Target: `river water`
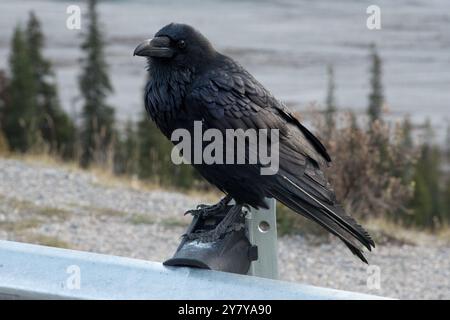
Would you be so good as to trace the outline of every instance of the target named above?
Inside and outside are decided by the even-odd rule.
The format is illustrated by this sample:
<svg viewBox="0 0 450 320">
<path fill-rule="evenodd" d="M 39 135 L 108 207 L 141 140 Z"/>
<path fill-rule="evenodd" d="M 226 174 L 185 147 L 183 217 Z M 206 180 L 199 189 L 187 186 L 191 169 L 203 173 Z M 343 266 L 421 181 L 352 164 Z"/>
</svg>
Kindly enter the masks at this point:
<svg viewBox="0 0 450 320">
<path fill-rule="evenodd" d="M 333 64 L 335 69 L 337 103 L 341 110 L 353 109 L 362 115 L 366 107 L 369 84 L 368 44 L 376 42 L 383 61 L 383 81 L 388 109 L 386 117 L 398 119 L 408 114 L 416 124 L 430 118 L 440 140 L 443 136 L 447 123 L 450 119 L 450 2 L 446 0 L 377 0 L 365 1 L 351 0 L 335 1 L 331 0 L 219 1 L 170 1 L 102 1 L 99 11 L 107 44 L 106 52 L 115 91 L 110 100 L 120 118 L 125 119 L 136 116 L 142 107 L 142 89 L 145 77 L 144 59 L 132 57 L 133 48 L 143 39 L 149 38 L 161 27 L 170 22 L 186 22 L 201 30 L 213 43 L 217 49 L 237 59 L 280 99 L 299 111 L 306 110 L 311 103 L 323 104 L 326 88 L 326 65 Z M 86 9 L 83 2 L 38 0 L 0 0 L 0 68 L 7 68 L 10 38 L 15 24 L 26 21 L 28 11 L 33 9 L 41 20 L 47 39 L 46 55 L 54 62 L 59 84 L 61 100 L 65 108 L 75 114 L 79 112 L 80 104 L 77 84 L 80 35 L 80 31 L 66 29 L 67 5 L 80 3 L 82 10 Z M 381 30 L 369 30 L 366 26 L 366 9 L 371 3 L 381 7 Z"/>
</svg>

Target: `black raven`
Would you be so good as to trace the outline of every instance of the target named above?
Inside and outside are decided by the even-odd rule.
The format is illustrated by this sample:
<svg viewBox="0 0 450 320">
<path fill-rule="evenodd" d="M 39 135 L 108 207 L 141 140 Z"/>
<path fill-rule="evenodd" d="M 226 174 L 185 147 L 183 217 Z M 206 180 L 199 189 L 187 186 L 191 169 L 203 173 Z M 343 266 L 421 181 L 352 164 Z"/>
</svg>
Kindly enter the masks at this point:
<svg viewBox="0 0 450 320">
<path fill-rule="evenodd" d="M 193 164 L 200 174 L 208 181 L 224 192 L 227 196 L 214 206 L 199 208 L 205 215 L 214 213 L 234 198 L 237 208 L 227 215 L 231 215 L 241 210 L 242 205 L 249 205 L 256 208 L 267 207 L 264 198 L 273 197 L 294 211 L 316 222 L 343 241 L 354 254 L 367 263 L 362 251 L 364 245 L 369 251 L 374 244 L 370 236 L 353 218 L 346 214 L 341 206 L 336 202 L 335 194 L 320 167 L 327 166 L 331 159 L 322 143 L 278 100 L 239 64 L 232 59 L 216 51 L 208 40 L 190 25 L 171 23 L 157 32 L 152 40 L 146 40 L 136 47 L 134 54 L 147 57 L 150 76 L 145 95 L 145 107 L 153 120 L 166 137 L 170 138 L 173 130 L 183 128 L 192 133 L 195 121 L 201 121 L 204 127 L 217 129 L 224 133 L 228 129 L 279 129 L 279 169 L 275 175 L 260 175 L 260 164 Z M 218 234 L 224 232 L 232 218 L 221 224 Z"/>
</svg>

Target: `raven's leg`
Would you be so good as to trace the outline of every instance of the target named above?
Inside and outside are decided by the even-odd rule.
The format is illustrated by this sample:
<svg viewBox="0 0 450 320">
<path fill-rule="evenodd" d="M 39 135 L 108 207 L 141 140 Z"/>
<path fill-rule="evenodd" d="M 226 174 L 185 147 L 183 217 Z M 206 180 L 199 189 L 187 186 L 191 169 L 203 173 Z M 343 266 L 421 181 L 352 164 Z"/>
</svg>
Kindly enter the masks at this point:
<svg viewBox="0 0 450 320">
<path fill-rule="evenodd" d="M 215 214 L 223 212 L 228 204 L 232 199 L 231 195 L 227 195 L 216 204 L 212 205 L 206 205 L 202 204 L 198 205 L 196 209 L 189 210 L 184 213 L 186 214 L 190 214 L 194 216 L 199 216 L 204 218 L 207 217 L 215 215 Z"/>
<path fill-rule="evenodd" d="M 185 235 L 189 240 L 193 240 L 197 239 L 201 241 L 208 242 L 216 241 L 223 235 L 228 232 L 235 230 L 237 231 L 246 226 L 241 223 L 237 223 L 236 221 L 241 214 L 243 214 L 242 209 L 243 205 L 237 204 L 232 207 L 222 221 L 217 225 L 215 229 L 208 231 L 192 233 L 189 233 Z"/>
</svg>

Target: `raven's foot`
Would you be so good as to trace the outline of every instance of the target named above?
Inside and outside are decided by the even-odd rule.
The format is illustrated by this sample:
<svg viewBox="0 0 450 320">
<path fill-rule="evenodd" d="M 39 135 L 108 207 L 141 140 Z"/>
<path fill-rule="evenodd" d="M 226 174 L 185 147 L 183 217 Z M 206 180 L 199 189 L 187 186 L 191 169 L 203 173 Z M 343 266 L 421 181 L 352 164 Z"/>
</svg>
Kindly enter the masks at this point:
<svg viewBox="0 0 450 320">
<path fill-rule="evenodd" d="M 206 205 L 202 204 L 198 205 L 196 209 L 189 210 L 184 213 L 184 215 L 190 214 L 194 216 L 198 216 L 204 218 L 213 216 L 216 214 L 223 212 L 228 204 L 232 199 L 232 197 L 228 195 L 227 195 L 216 204 L 212 205 Z"/>
<path fill-rule="evenodd" d="M 217 240 L 227 233 L 234 231 L 238 231 L 245 227 L 244 223 L 239 223 L 235 222 L 240 215 L 244 214 L 242 211 L 242 205 L 234 205 L 220 223 L 213 230 L 200 232 L 188 233 L 184 236 L 186 236 L 188 240 L 198 240 L 202 242 L 212 242 Z"/>
</svg>

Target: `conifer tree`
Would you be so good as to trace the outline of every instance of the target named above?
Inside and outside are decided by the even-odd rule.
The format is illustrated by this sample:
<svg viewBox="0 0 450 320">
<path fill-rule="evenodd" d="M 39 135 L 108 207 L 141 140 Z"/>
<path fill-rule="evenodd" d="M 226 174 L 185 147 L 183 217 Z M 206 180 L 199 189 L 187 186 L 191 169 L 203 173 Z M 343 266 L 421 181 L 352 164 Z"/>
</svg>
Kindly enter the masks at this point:
<svg viewBox="0 0 450 320">
<path fill-rule="evenodd" d="M 450 167 L 450 120 L 447 125 L 446 136 L 445 141 L 445 145 L 446 159 L 447 165 L 449 165 Z"/>
<path fill-rule="evenodd" d="M 6 107 L 8 103 L 9 99 L 9 91 L 8 93 L 9 80 L 6 75 L 6 73 L 2 70 L 0 70 L 0 154 L 6 154 L 9 150 L 9 146 L 5 135 L 3 130 L 4 124 L 4 119 L 6 115 Z"/>
<path fill-rule="evenodd" d="M 125 165 L 125 171 L 129 174 L 134 175 L 138 173 L 138 138 L 136 129 L 135 124 L 132 120 L 128 120 L 125 127 L 125 154 L 127 155 Z"/>
<path fill-rule="evenodd" d="M 0 130 L 3 134 L 3 129 L 6 113 L 6 109 L 9 104 L 9 79 L 6 74 L 5 70 L 0 70 Z"/>
<path fill-rule="evenodd" d="M 88 31 L 84 36 L 84 40 L 81 47 L 84 52 L 85 56 L 82 60 L 82 73 L 79 79 L 79 85 L 81 94 L 84 100 L 82 115 L 82 123 L 80 139 L 81 148 L 80 165 L 87 168 L 93 161 L 99 164 L 105 164 L 108 159 L 108 155 L 110 151 L 114 133 L 114 109 L 108 105 L 106 100 L 108 95 L 112 93 L 113 89 L 108 76 L 108 67 L 104 55 L 104 43 L 98 20 L 98 15 L 96 7 L 97 0 L 88 0 Z"/>
<path fill-rule="evenodd" d="M 122 174 L 137 175 L 138 171 L 138 138 L 135 123 L 130 119 L 126 122 L 123 134 L 115 134 L 114 155 L 114 172 L 118 174 Z"/>
<path fill-rule="evenodd" d="M 328 81 L 327 93 L 326 100 L 326 106 L 325 115 L 327 131 L 328 131 L 327 136 L 329 136 L 335 126 L 335 116 L 336 110 L 335 93 L 335 89 L 334 70 L 332 65 L 329 65 L 327 69 Z"/>
<path fill-rule="evenodd" d="M 42 138 L 50 148 L 50 152 L 56 152 L 67 158 L 72 156 L 74 151 L 75 133 L 75 127 L 72 121 L 60 105 L 57 91 L 56 78 L 51 65 L 50 61 L 43 57 L 42 51 L 45 43 L 45 39 L 41 29 L 41 24 L 34 13 L 30 11 L 26 35 L 29 48 L 28 52 L 32 67 L 36 83 L 36 105 L 38 118 L 36 120 Z"/>
<path fill-rule="evenodd" d="M 400 134 L 398 142 L 398 147 L 403 154 L 407 155 L 411 154 L 415 154 L 415 148 L 412 135 L 412 124 L 409 116 L 405 116 L 401 125 L 400 130 Z M 401 167 L 396 170 L 390 170 L 393 176 L 401 178 L 403 183 L 406 185 L 410 185 L 413 180 L 414 174 L 414 162 L 412 161 L 407 162 Z"/>
<path fill-rule="evenodd" d="M 143 111 L 139 120 L 137 131 L 139 139 L 139 150 L 138 155 L 139 171 L 139 175 L 141 178 L 156 181 L 163 184 L 171 184 L 173 180 L 172 164 L 170 156 L 172 145 L 161 133 L 145 111 Z"/>
<path fill-rule="evenodd" d="M 357 117 L 354 111 L 350 111 L 349 113 L 350 121 L 350 126 L 353 131 L 359 130 L 358 121 Z"/>
<path fill-rule="evenodd" d="M 450 223 L 450 177 L 447 177 L 447 181 L 446 181 L 443 193 L 444 209 L 444 216 L 443 218 L 447 225 Z"/>
<path fill-rule="evenodd" d="M 445 217 L 443 205 L 440 181 L 441 175 L 441 156 L 439 148 L 433 145 L 432 139 L 434 134 L 429 120 L 427 119 L 424 126 L 425 133 L 424 136 L 425 139 L 420 151 L 420 156 L 415 166 L 414 181 L 415 188 L 412 203 L 412 207 L 414 211 L 413 221 L 417 226 L 435 227 L 437 223 L 442 223 Z"/>
<path fill-rule="evenodd" d="M 377 120 L 381 120 L 382 113 L 382 109 L 384 101 L 382 82 L 382 61 L 378 54 L 375 44 L 371 44 L 371 52 L 370 56 L 372 65 L 370 70 L 371 76 L 370 84 L 371 86 L 371 91 L 369 95 L 369 103 L 367 112 L 369 117 L 370 123 L 372 123 Z"/>
<path fill-rule="evenodd" d="M 401 129 L 402 130 L 401 135 L 402 133 L 402 145 L 404 148 L 409 149 L 413 148 L 412 128 L 412 125 L 409 116 L 406 116 L 403 121 Z"/>
<path fill-rule="evenodd" d="M 423 128 L 423 144 L 428 145 L 428 146 L 433 145 L 434 141 L 435 134 L 432 126 L 430 118 L 427 117 L 424 123 Z"/>
<path fill-rule="evenodd" d="M 154 181 L 163 185 L 169 185 L 181 188 L 191 188 L 193 183 L 199 178 L 193 168 L 187 164 L 176 165 L 172 163 L 171 155 L 173 144 L 162 134 L 154 123 L 145 111 L 141 113 L 141 117 L 138 123 L 137 133 L 138 141 L 138 174 L 140 178 Z"/>
<path fill-rule="evenodd" d="M 15 151 L 25 152 L 34 146 L 39 138 L 39 134 L 37 122 L 38 116 L 36 105 L 36 95 L 37 87 L 29 54 L 29 48 L 26 37 L 20 26 L 17 26 L 14 31 L 11 44 L 11 51 L 9 60 L 11 77 L 9 88 L 9 100 L 5 108 L 3 123 L 3 129 L 10 148 Z"/>
</svg>

